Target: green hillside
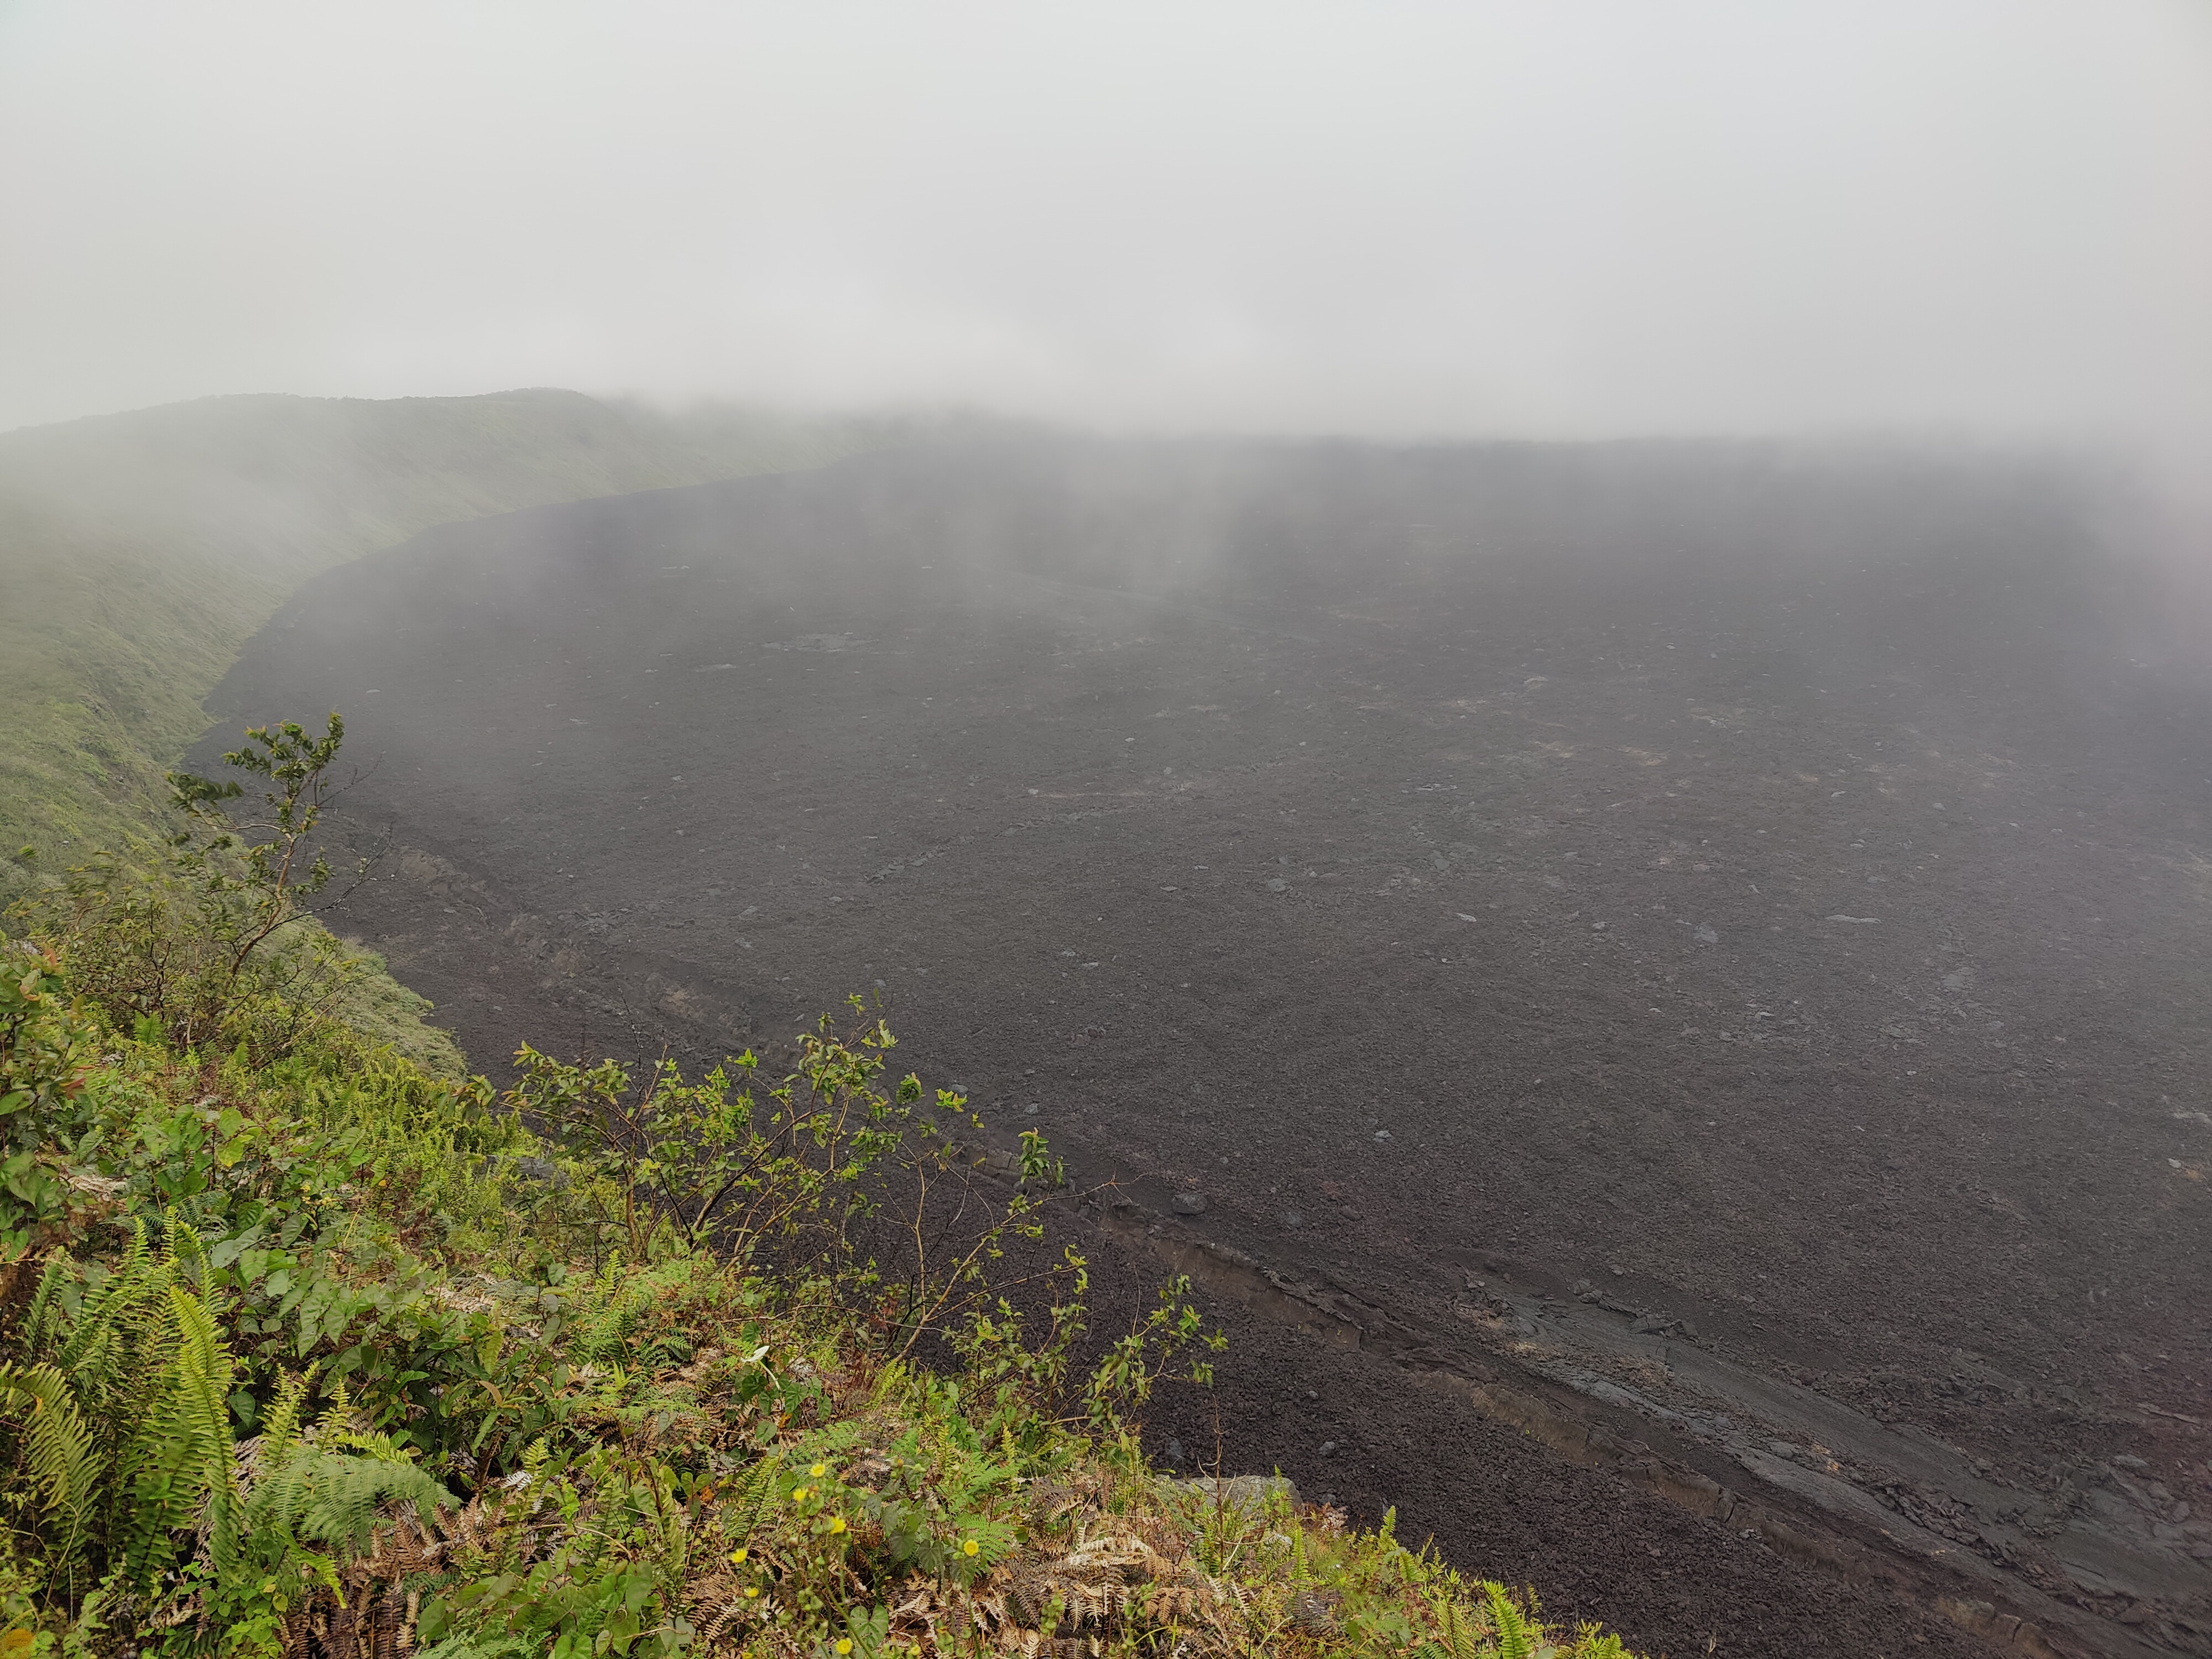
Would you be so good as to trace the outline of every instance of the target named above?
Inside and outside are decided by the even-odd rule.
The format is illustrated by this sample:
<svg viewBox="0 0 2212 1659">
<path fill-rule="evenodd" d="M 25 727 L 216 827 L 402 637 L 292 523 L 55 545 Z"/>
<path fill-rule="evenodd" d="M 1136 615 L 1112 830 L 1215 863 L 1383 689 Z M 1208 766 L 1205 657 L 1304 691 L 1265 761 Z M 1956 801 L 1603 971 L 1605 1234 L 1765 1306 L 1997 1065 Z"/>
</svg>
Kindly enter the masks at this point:
<svg viewBox="0 0 2212 1659">
<path fill-rule="evenodd" d="M 165 796 L 161 774 L 206 726 L 201 703 L 245 641 L 304 579 L 438 524 L 565 501 L 818 465 L 878 440 L 880 428 L 721 410 L 672 418 L 555 389 L 478 397 L 377 401 L 252 395 L 216 398 L 0 434 L 0 903 L 24 887 L 31 871 L 15 849 L 35 846 L 39 867 L 61 868 L 89 847 L 143 824 Z"/>
</svg>

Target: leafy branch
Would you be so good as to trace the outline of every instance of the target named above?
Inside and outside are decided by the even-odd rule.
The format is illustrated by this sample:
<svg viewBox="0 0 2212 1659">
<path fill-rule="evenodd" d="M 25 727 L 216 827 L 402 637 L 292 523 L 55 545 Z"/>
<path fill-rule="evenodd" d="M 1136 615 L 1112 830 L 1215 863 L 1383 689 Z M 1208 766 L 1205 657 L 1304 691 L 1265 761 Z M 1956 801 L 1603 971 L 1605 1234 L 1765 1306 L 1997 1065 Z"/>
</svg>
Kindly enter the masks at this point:
<svg viewBox="0 0 2212 1659">
<path fill-rule="evenodd" d="M 301 867 L 333 789 L 330 772 L 343 738 L 343 721 L 333 710 L 320 738 L 293 720 L 246 730 L 248 746 L 223 754 L 224 764 L 267 780 L 261 816 L 240 820 L 224 804 L 244 798 L 244 786 L 235 780 L 217 781 L 179 771 L 167 775 L 174 805 L 204 836 L 207 852 L 238 852 L 241 872 L 215 872 L 210 881 L 212 891 L 242 891 L 250 901 L 243 919 L 232 928 L 230 974 L 234 979 L 253 951 L 277 931 L 307 915 L 301 901 L 321 893 L 334 875 L 323 852 L 315 848 L 312 864 Z"/>
</svg>

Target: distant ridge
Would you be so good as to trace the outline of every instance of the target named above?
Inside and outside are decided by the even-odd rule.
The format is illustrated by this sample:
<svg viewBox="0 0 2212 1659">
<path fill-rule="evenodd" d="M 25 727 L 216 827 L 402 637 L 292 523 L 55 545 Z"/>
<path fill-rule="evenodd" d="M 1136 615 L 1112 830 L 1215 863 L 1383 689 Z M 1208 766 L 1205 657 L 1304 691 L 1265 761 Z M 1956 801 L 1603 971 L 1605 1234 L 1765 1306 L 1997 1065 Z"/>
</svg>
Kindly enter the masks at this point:
<svg viewBox="0 0 2212 1659">
<path fill-rule="evenodd" d="M 21 890 L 34 868 L 57 872 L 122 827 L 140 828 L 161 796 L 161 775 L 207 726 L 201 703 L 245 641 L 307 577 L 438 525 L 537 506 L 817 465 L 884 441 L 889 428 L 855 421 L 808 420 L 726 407 L 672 416 L 552 388 L 472 397 L 364 400 L 253 394 L 216 398 L 0 434 L 0 900 Z M 307 717 L 324 711 L 269 710 L 269 717 Z"/>
</svg>

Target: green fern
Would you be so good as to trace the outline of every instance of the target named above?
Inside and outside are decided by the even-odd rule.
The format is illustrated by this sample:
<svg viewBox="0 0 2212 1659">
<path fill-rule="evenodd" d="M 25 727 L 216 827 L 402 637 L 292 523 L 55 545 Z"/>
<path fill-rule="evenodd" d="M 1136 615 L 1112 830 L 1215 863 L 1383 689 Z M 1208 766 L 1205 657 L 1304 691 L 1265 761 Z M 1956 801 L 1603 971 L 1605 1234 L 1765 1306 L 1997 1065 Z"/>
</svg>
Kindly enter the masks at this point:
<svg viewBox="0 0 2212 1659">
<path fill-rule="evenodd" d="M 1549 1646 L 1543 1643 L 1543 1630 L 1526 1615 L 1501 1585 L 1486 1581 L 1481 1586 L 1493 1627 L 1496 1659 L 1537 1659 Z"/>
<path fill-rule="evenodd" d="M 413 1659 L 514 1659 L 544 1650 L 544 1638 L 538 1634 L 495 1635 L 481 1632 L 447 1638 L 434 1644 L 417 1650 Z"/>
<path fill-rule="evenodd" d="M 772 1450 L 743 1474 L 738 1477 L 726 1500 L 731 1516 L 746 1517 L 735 1529 L 735 1535 L 742 1540 L 750 1538 L 761 1527 L 777 1500 L 776 1478 L 782 1462 L 781 1450 Z"/>
<path fill-rule="evenodd" d="M 296 1446 L 276 1468 L 263 1468 L 245 1500 L 243 1518 L 247 1534 L 254 1540 L 257 1553 L 279 1553 L 292 1540 L 308 1540 L 353 1554 L 366 1550 L 383 1505 L 396 1503 L 411 1504 L 427 1526 L 436 1509 L 458 1507 L 454 1495 L 429 1475 L 407 1463 L 337 1455 Z M 236 1564 L 215 1557 L 219 1571 L 234 1571 Z"/>
<path fill-rule="evenodd" d="M 261 1433 L 252 1443 L 257 1469 L 264 1460 L 283 1461 L 299 1443 L 303 1427 L 301 1410 L 308 1393 L 315 1367 L 312 1364 L 305 1373 L 288 1374 L 279 1380 L 276 1395 L 263 1419 Z"/>
<path fill-rule="evenodd" d="M 343 1385 L 311 1429 L 302 1424 L 313 1370 L 282 1379 L 257 1440 L 234 1447 L 228 1405 L 238 1368 L 214 1313 L 191 1287 L 197 1239 L 173 1223 L 168 1246 L 155 1258 L 141 1230 L 114 1269 L 88 1288 L 71 1319 L 50 1271 L 27 1317 L 58 1361 L 28 1367 L 0 1364 L 0 1409 L 20 1419 L 21 1453 L 40 1495 L 46 1559 L 67 1576 L 100 1545 L 119 1584 L 151 1591 L 191 1534 L 220 1584 L 234 1583 L 306 1543 L 350 1553 L 366 1548 L 384 1505 L 409 1503 L 423 1518 L 458 1500 L 385 1436 L 357 1425 Z"/>
<path fill-rule="evenodd" d="M 210 1559 L 222 1571 L 236 1560 L 242 1500 L 234 1468 L 228 1400 L 235 1378 L 235 1362 L 206 1307 L 197 1296 L 173 1281 L 167 1287 L 173 1345 L 157 1377 L 152 1409 L 118 1462 L 116 1486 L 128 1494 L 129 1511 L 118 1540 L 125 1581 L 147 1586 L 174 1560 L 178 1534 L 190 1528 L 205 1532 Z"/>
<path fill-rule="evenodd" d="M 69 1278 L 74 1263 L 65 1255 L 57 1254 L 49 1257 L 20 1328 L 21 1339 L 27 1352 L 36 1352 L 51 1345 L 52 1333 L 58 1328 L 61 1319 L 61 1287 Z"/>
<path fill-rule="evenodd" d="M 146 1365 L 149 1347 L 163 1347 L 168 1333 L 164 1311 L 172 1273 L 167 1261 L 156 1261 L 149 1253 L 142 1222 L 120 1261 L 100 1279 L 88 1282 L 74 1317 L 64 1320 L 57 1298 L 42 1305 L 29 1338 L 33 1348 L 51 1348 L 55 1365 L 71 1379 L 72 1389 L 91 1418 L 112 1416 L 109 1407 L 127 1403 L 116 1396 L 158 1367 Z"/>
<path fill-rule="evenodd" d="M 47 1559 L 53 1567 L 65 1570 L 85 1540 L 101 1464 L 94 1437 L 65 1376 L 50 1364 L 22 1368 L 0 1362 L 0 1405 L 28 1411 L 28 1421 L 24 1435 L 24 1454 L 43 1498 L 46 1516 L 53 1530 Z"/>
<path fill-rule="evenodd" d="M 330 1403 L 307 1437 L 317 1449 L 349 1449 L 377 1462 L 397 1464 L 408 1462 L 415 1454 L 399 1446 L 388 1434 L 368 1429 L 357 1420 L 351 1400 L 343 1378 L 335 1384 Z"/>
<path fill-rule="evenodd" d="M 160 1437 L 185 1407 L 167 1397 L 196 1386 L 204 1403 L 211 1389 L 218 1411 L 214 1429 L 196 1437 L 201 1468 L 228 1467 L 228 1356 L 200 1309 L 198 1347 L 188 1353 L 175 1286 L 179 1261 L 173 1244 L 157 1259 L 148 1249 L 142 1224 L 112 1269 L 86 1271 L 80 1287 L 73 1264 L 51 1260 L 24 1318 L 25 1346 L 52 1357 L 40 1365 L 0 1367 L 0 1406 L 21 1418 L 19 1450 L 40 1492 L 41 1548 L 64 1584 L 101 1576 L 97 1558 L 127 1566 L 126 1582 L 139 1585 L 170 1558 L 167 1535 L 194 1522 L 209 1486 L 182 1463 L 169 1468 L 157 1453 Z M 220 1353 L 221 1376 L 200 1376 Z"/>
<path fill-rule="evenodd" d="M 243 1519 L 247 1534 L 259 1547 L 303 1539 L 356 1553 L 367 1547 L 381 1506 L 392 1503 L 411 1504 L 427 1526 L 436 1509 L 459 1507 L 454 1494 L 412 1464 L 388 1436 L 367 1431 L 354 1424 L 352 1403 L 342 1380 L 312 1429 L 302 1431 L 300 1417 L 313 1370 L 282 1380 L 257 1448 L 256 1474 L 246 1495 Z M 337 1447 L 351 1448 L 363 1455 L 342 1455 Z"/>
</svg>

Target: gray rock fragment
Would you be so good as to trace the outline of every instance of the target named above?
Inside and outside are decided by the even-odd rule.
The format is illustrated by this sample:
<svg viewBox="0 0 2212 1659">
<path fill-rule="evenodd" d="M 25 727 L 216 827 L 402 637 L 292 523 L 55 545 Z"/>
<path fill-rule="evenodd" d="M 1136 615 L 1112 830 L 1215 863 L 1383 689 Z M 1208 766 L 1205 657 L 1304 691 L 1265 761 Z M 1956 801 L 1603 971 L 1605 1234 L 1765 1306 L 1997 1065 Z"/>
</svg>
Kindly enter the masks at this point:
<svg viewBox="0 0 2212 1659">
<path fill-rule="evenodd" d="M 1252 1510 L 1262 1509 L 1270 1500 L 1278 1497 L 1293 1507 L 1302 1500 L 1294 1483 L 1284 1476 L 1248 1474 L 1224 1479 L 1204 1478 L 1177 1483 L 1179 1487 L 1208 1502 L 1219 1502 L 1236 1508 Z"/>
</svg>

